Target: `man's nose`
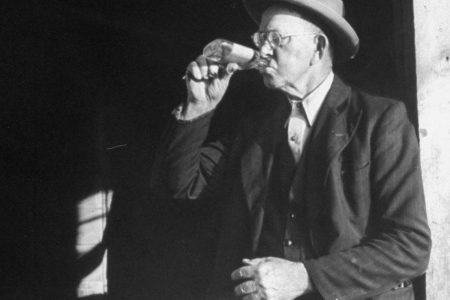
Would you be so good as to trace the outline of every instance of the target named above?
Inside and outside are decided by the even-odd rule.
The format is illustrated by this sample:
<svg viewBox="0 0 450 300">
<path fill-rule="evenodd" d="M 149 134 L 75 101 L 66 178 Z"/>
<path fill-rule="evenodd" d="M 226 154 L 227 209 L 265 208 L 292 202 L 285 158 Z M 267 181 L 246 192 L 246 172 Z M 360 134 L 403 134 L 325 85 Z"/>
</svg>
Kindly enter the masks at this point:
<svg viewBox="0 0 450 300">
<path fill-rule="evenodd" d="M 268 57 L 273 56 L 273 48 L 268 41 L 265 41 L 263 45 L 261 46 L 260 51 L 261 55 L 264 57 Z"/>
</svg>

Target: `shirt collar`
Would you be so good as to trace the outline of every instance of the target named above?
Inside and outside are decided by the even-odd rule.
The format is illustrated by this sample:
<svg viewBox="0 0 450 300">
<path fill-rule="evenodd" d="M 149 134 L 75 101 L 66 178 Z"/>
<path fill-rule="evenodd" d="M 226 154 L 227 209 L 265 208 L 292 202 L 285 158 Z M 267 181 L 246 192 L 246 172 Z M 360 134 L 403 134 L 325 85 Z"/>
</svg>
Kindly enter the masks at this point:
<svg viewBox="0 0 450 300">
<path fill-rule="evenodd" d="M 334 73 L 331 71 L 324 80 L 314 91 L 307 95 L 304 99 L 300 100 L 293 100 L 289 99 L 290 102 L 302 102 L 303 106 L 306 116 L 308 126 L 312 126 L 316 119 L 323 102 L 331 87 L 334 77 Z"/>
</svg>

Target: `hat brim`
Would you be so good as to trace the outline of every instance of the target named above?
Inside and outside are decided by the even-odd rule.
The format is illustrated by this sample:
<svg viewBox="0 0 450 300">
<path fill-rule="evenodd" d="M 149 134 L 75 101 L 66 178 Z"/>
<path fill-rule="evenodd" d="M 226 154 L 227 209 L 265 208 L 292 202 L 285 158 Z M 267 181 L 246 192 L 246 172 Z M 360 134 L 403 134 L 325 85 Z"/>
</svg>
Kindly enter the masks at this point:
<svg viewBox="0 0 450 300">
<path fill-rule="evenodd" d="M 271 2 L 282 2 L 289 3 L 310 12 L 314 15 L 319 18 L 322 23 L 328 27 L 335 36 L 335 47 L 337 48 L 339 55 L 346 59 L 355 57 L 359 49 L 359 38 L 352 26 L 339 14 L 335 11 L 315 0 L 243 0 L 245 6 L 252 19 L 259 25 L 262 14 Z"/>
</svg>

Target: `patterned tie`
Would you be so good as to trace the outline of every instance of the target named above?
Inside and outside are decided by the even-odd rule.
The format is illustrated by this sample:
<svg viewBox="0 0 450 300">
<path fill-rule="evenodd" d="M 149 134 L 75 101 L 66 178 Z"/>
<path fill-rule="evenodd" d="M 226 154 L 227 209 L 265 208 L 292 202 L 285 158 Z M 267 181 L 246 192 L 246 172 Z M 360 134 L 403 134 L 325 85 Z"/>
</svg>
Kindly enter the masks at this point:
<svg viewBox="0 0 450 300">
<path fill-rule="evenodd" d="M 300 160 L 305 141 L 305 129 L 307 128 L 308 124 L 305 111 L 301 100 L 290 100 L 291 108 L 291 113 L 289 117 L 288 124 L 288 142 L 296 163 Z"/>
</svg>

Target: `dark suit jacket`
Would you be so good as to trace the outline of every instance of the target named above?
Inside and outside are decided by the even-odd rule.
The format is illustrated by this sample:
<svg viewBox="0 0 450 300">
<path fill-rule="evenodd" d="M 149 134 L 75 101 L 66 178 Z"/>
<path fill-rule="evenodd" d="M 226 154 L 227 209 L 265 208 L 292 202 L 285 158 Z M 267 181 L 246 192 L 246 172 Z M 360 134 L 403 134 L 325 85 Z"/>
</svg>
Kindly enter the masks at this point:
<svg viewBox="0 0 450 300">
<path fill-rule="evenodd" d="M 428 263 L 430 247 L 430 233 L 427 223 L 420 168 L 418 144 L 414 129 L 408 120 L 404 105 L 399 102 L 369 95 L 353 89 L 346 85 L 336 76 L 313 127 L 304 165 L 306 178 L 297 194 L 305 200 L 309 238 L 313 254 L 304 263 L 317 292 L 308 296 L 315 299 L 413 299 L 411 287 L 397 288 L 399 284 L 423 273 Z M 283 127 L 289 112 L 287 101 L 274 95 L 273 106 L 269 109 L 250 116 L 231 143 L 221 140 L 206 142 L 212 112 L 191 122 L 175 122 L 154 168 L 153 187 L 161 190 L 162 185 L 175 198 L 196 199 L 215 193 L 223 203 L 223 221 L 213 283 L 210 289 L 211 297 L 226 298 L 231 294 L 233 284 L 230 280 L 230 272 L 239 267 L 243 257 L 252 257 L 257 247 L 264 216 L 264 205 L 277 141 L 282 137 Z"/>
</svg>

